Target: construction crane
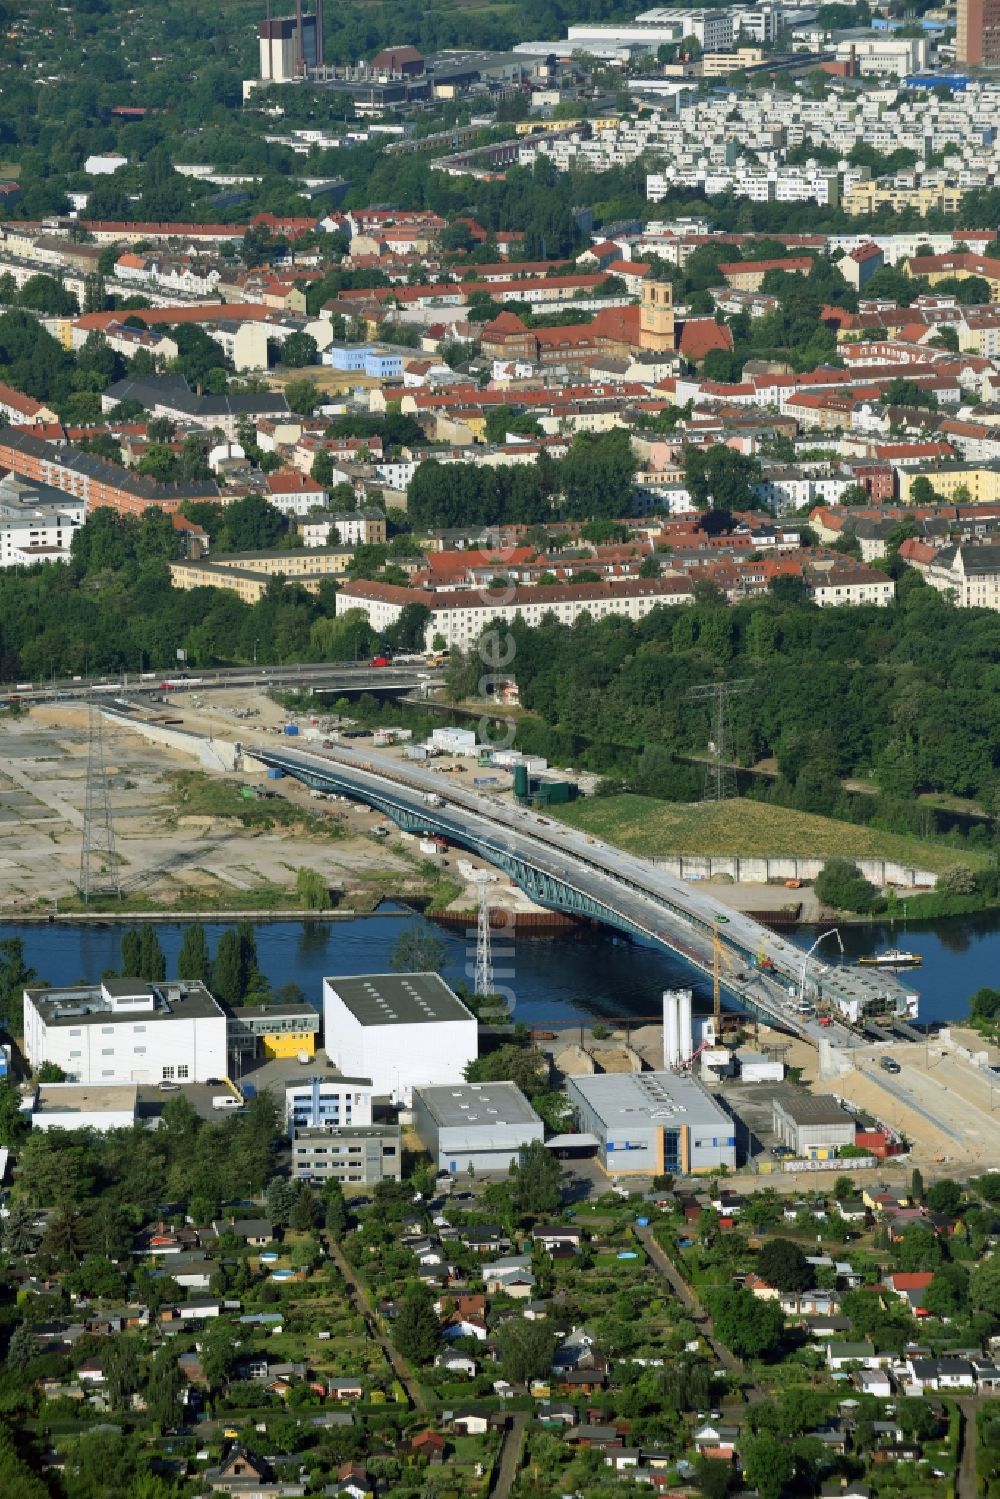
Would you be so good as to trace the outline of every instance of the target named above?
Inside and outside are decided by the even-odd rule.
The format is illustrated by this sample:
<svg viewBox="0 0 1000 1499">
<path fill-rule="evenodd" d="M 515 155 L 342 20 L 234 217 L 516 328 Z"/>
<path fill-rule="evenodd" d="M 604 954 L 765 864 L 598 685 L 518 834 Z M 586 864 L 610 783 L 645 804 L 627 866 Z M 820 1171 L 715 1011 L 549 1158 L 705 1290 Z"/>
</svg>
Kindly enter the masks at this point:
<svg viewBox="0 0 1000 1499">
<path fill-rule="evenodd" d="M 808 961 L 812 954 L 821 942 L 830 937 L 836 937 L 840 950 L 842 962 L 845 957 L 845 949 L 838 929 L 832 929 L 819 936 L 805 954 L 803 958 L 800 974 L 799 995 L 799 1005 L 803 1004 L 805 1000 L 805 992 Z"/>
<path fill-rule="evenodd" d="M 713 921 L 712 934 L 713 960 L 713 1015 L 716 1034 L 721 1034 L 721 972 L 723 965 L 732 977 L 739 971 L 739 966 L 720 938 L 717 920 Z"/>
</svg>

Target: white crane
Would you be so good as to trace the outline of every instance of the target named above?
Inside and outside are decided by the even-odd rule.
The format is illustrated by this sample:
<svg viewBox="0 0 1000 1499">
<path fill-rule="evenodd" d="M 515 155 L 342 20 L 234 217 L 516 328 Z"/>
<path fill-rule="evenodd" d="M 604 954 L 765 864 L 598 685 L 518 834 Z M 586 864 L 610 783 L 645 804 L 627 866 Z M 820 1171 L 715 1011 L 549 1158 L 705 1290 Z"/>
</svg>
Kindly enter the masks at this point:
<svg viewBox="0 0 1000 1499">
<path fill-rule="evenodd" d="M 827 938 L 832 936 L 836 937 L 840 950 L 842 961 L 845 955 L 844 946 L 838 929 L 834 928 L 820 935 L 814 942 L 803 957 L 800 975 L 799 1004 L 803 1004 L 805 1000 L 805 991 L 808 960 L 819 944 Z"/>
</svg>

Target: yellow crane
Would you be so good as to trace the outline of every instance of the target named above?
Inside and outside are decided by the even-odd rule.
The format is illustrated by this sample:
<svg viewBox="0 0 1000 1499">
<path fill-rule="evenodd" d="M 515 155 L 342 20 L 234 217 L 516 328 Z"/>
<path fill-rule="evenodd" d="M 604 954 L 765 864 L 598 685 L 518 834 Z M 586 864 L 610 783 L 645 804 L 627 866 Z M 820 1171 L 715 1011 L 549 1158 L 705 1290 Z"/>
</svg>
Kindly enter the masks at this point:
<svg viewBox="0 0 1000 1499">
<path fill-rule="evenodd" d="M 720 938 L 717 920 L 713 921 L 712 936 L 713 958 L 713 1014 L 717 1036 L 721 1032 L 721 979 L 723 966 L 730 975 L 734 975 L 740 970 L 740 966 Z"/>
</svg>

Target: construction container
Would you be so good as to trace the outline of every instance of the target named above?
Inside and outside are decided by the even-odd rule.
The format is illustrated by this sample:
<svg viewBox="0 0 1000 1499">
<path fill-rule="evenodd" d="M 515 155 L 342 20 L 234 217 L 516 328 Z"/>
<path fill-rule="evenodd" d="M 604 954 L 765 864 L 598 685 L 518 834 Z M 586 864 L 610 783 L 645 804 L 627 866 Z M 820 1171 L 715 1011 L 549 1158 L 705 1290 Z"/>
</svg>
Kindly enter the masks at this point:
<svg viewBox="0 0 1000 1499">
<path fill-rule="evenodd" d="M 274 767 L 270 767 L 267 771 L 267 779 L 274 781 L 284 778 L 284 773 L 280 768 Z"/>
<path fill-rule="evenodd" d="M 285 735 L 293 737 L 298 736 L 299 732 L 298 726 L 294 724 L 285 724 L 282 731 Z"/>
<path fill-rule="evenodd" d="M 529 792 L 528 772 L 525 765 L 515 765 L 513 776 L 513 787 L 515 798 L 522 800 L 527 799 Z"/>
</svg>

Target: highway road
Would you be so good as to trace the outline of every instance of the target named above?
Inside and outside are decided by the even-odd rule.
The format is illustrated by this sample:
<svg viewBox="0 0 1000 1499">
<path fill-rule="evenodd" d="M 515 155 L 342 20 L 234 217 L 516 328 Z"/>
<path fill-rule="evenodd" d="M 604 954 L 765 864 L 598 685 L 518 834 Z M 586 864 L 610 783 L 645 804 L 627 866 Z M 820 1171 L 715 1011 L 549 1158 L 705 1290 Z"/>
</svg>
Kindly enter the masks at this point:
<svg viewBox="0 0 1000 1499">
<path fill-rule="evenodd" d="M 366 801 L 387 797 L 432 830 L 494 862 L 517 858 L 608 909 L 630 929 L 671 950 L 710 976 L 713 968 L 713 928 L 718 930 L 737 973 L 723 972 L 723 987 L 743 1005 L 756 1009 L 783 1028 L 817 1045 L 823 1037 L 839 1045 L 854 1046 L 858 1038 L 839 1022 L 821 1028 L 817 1016 L 797 1012 L 801 988 L 811 1001 L 819 990 L 846 1013 L 853 1007 L 869 1005 L 889 993 L 892 981 L 880 973 L 851 968 L 829 968 L 741 912 L 721 908 L 715 897 L 636 857 L 527 809 L 456 786 L 450 779 L 368 749 L 359 752 L 342 745 L 321 752 L 296 750 L 262 742 L 248 751 L 298 779 L 325 778 L 340 791 Z M 752 965 L 759 956 L 774 963 L 773 977 Z"/>
<path fill-rule="evenodd" d="M 97 700 L 112 698 L 117 694 L 157 693 L 166 685 L 170 693 L 244 687 L 262 690 L 272 687 L 290 688 L 305 687 L 347 691 L 412 690 L 433 679 L 427 665 L 406 662 L 375 669 L 368 663 L 299 663 L 283 666 L 214 668 L 201 671 L 194 669 L 177 672 L 125 673 L 120 676 L 53 678 L 43 681 L 12 683 L 0 686 L 0 702 L 12 696 L 25 703 L 80 699 L 92 696 Z"/>
</svg>

